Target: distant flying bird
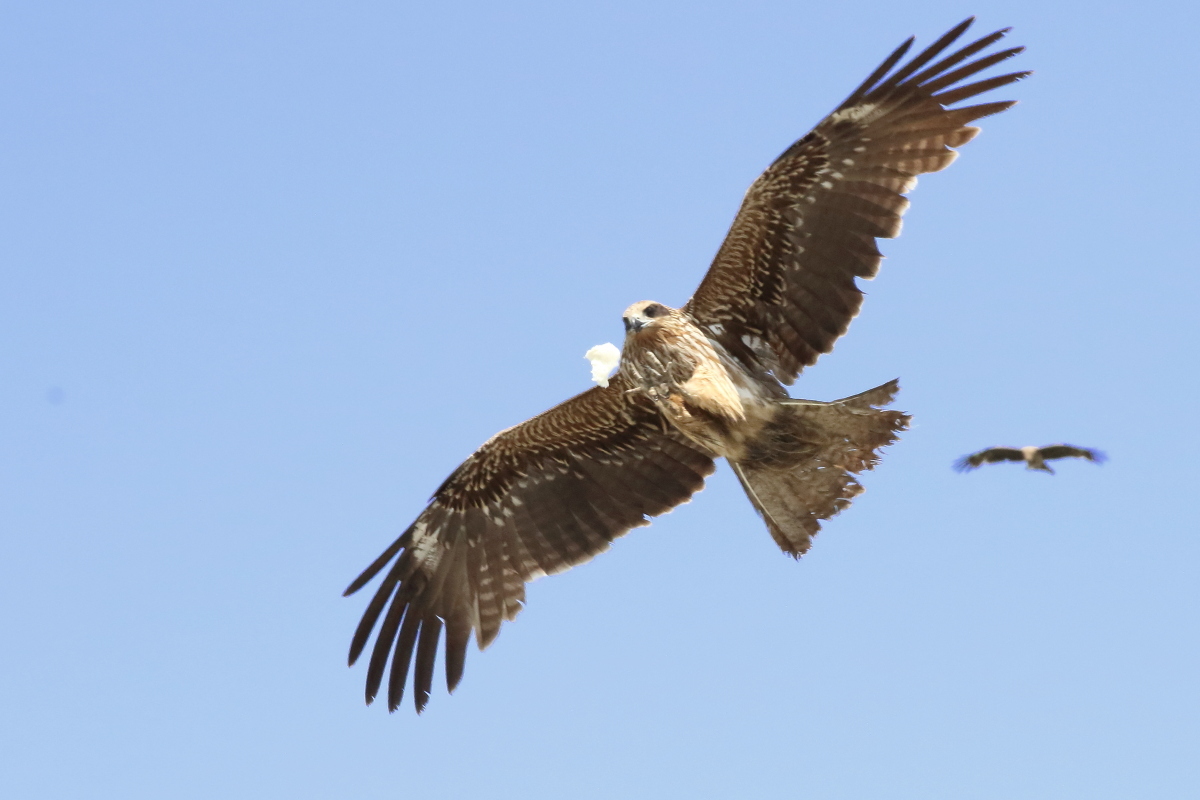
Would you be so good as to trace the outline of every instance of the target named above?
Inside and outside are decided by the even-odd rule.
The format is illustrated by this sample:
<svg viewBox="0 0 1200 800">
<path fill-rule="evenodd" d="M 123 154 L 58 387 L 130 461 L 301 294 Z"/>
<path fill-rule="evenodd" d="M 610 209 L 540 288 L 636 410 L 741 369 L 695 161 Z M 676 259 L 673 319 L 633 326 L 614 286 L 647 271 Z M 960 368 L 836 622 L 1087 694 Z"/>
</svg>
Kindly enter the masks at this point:
<svg viewBox="0 0 1200 800">
<path fill-rule="evenodd" d="M 1106 459 L 1105 454 L 1097 450 L 1065 444 L 1056 444 L 1042 447 L 1028 446 L 1019 448 L 1001 447 L 988 448 L 961 458 L 955 462 L 954 466 L 957 471 L 964 472 L 975 469 L 986 463 L 994 463 L 1004 461 L 1025 461 L 1027 469 L 1055 473 L 1045 462 L 1049 460 L 1072 457 L 1083 458 L 1096 463 L 1103 463 Z"/>
<path fill-rule="evenodd" d="M 470 636 L 484 649 L 525 603 L 525 583 L 587 561 L 607 549 L 615 538 L 686 501 L 701 488 L 719 456 L 727 459 L 778 546 L 795 558 L 807 551 L 822 521 L 840 512 L 861 489 L 853 474 L 872 467 L 909 419 L 904 413 L 883 410 L 899 389 L 896 381 L 833 403 L 791 399 L 784 388 L 844 334 L 863 301 L 854 278 L 873 278 L 882 260 L 875 239 L 896 237 L 917 175 L 945 169 L 979 129 L 968 123 L 1007 109 L 1013 102 L 993 102 L 951 109 L 947 107 L 1027 76 L 1023 71 L 964 84 L 970 77 L 1022 51 L 1016 47 L 976 58 L 1008 32 L 1000 30 L 943 57 L 972 22 L 969 18 L 898 69 L 914 40 L 902 44 L 829 116 L 785 151 L 752 185 L 709 271 L 690 300 L 679 309 L 646 300 L 626 308 L 620 370 L 608 381 L 488 440 L 445 480 L 415 522 L 346 589 L 347 596 L 387 569 L 353 637 L 348 661 L 355 663 L 379 625 L 367 668 L 366 700 L 374 700 L 387 673 L 389 710 L 399 705 L 415 654 L 413 696 L 419 713 L 428 701 L 439 640 L 444 627 L 447 687 L 452 692 L 462 676 Z"/>
</svg>

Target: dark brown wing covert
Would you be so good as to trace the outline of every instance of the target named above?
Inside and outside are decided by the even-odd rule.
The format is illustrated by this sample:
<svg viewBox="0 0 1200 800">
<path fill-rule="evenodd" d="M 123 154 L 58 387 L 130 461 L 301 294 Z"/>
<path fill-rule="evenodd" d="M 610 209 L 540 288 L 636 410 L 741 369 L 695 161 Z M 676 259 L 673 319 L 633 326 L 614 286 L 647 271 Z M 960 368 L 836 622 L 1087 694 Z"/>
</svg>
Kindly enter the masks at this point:
<svg viewBox="0 0 1200 800">
<path fill-rule="evenodd" d="M 972 24 L 969 18 L 893 73 L 914 40 L 900 46 L 838 109 L 785 151 L 752 185 L 713 263 L 685 310 L 753 372 L 770 372 L 786 385 L 833 346 L 857 314 L 863 299 L 854 279 L 874 277 L 882 259 L 875 239 L 897 237 L 908 201 L 903 195 L 915 186 L 917 175 L 944 169 L 958 156 L 954 150 L 979 132 L 968 123 L 1011 107 L 1012 102 L 994 102 L 953 109 L 946 107 L 1018 80 L 1029 73 L 1018 72 L 962 85 L 963 81 L 1023 50 L 1015 47 L 970 60 L 1003 37 L 1008 30 L 997 31 L 933 63 Z"/>
<path fill-rule="evenodd" d="M 447 686 L 452 692 L 461 677 L 472 630 L 481 650 L 495 638 L 503 621 L 513 619 L 525 604 L 525 582 L 575 566 L 608 549 L 613 539 L 688 500 L 714 469 L 714 460 L 675 432 L 665 430 L 656 410 L 638 394 L 631 394 L 619 373 L 606 388 L 596 387 L 491 438 L 446 479 L 415 523 L 345 590 L 354 593 L 393 562 L 367 608 L 352 641 L 349 663 L 357 661 L 379 623 L 368 669 L 366 699 L 373 701 L 388 670 L 388 706 L 393 711 L 400 703 L 415 651 L 414 700 L 419 713 L 428 701 L 439 639 L 444 627 Z"/>
</svg>

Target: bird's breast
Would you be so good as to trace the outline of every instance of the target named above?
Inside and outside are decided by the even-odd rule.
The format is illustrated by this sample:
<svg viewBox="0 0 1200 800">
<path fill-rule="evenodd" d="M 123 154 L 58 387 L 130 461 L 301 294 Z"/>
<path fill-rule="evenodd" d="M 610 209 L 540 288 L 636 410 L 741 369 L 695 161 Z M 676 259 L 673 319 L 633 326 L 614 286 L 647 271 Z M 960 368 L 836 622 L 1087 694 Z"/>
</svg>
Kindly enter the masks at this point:
<svg viewBox="0 0 1200 800">
<path fill-rule="evenodd" d="M 744 449 L 744 442 L 752 438 L 769 420 L 775 409 L 772 400 L 735 360 L 725 357 L 695 325 L 681 323 L 673 326 L 655 326 L 630 337 L 626 344 L 623 360 L 636 384 L 672 426 L 717 455 L 734 457 Z"/>
</svg>

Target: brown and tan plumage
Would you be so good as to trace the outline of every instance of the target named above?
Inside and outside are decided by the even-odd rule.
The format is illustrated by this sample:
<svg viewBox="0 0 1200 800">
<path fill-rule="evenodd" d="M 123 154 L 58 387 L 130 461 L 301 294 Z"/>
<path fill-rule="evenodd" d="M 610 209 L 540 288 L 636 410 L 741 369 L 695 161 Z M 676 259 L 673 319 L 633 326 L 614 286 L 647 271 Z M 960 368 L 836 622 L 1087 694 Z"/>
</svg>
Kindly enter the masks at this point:
<svg viewBox="0 0 1200 800">
<path fill-rule="evenodd" d="M 1019 448 L 1005 447 L 994 447 L 985 449 L 963 457 L 956 461 L 954 466 L 957 471 L 964 472 L 975 469 L 986 463 L 995 463 L 1005 461 L 1025 462 L 1027 469 L 1055 473 L 1045 461 L 1064 458 L 1082 458 L 1097 463 L 1103 463 L 1106 459 L 1105 453 L 1097 450 L 1066 444 L 1055 444 L 1042 447 L 1028 446 Z"/>
<path fill-rule="evenodd" d="M 488 440 L 444 482 L 415 522 L 345 590 L 349 595 L 384 573 L 350 645 L 351 665 L 371 646 L 365 694 L 371 703 L 387 677 L 389 709 L 398 707 L 411 666 L 417 711 L 428 701 L 438 645 L 444 628 L 447 686 L 452 692 L 460 679 L 470 636 L 485 648 L 524 605 L 526 582 L 577 565 L 606 550 L 615 538 L 686 501 L 702 487 L 718 456 L 728 460 L 779 547 L 797 558 L 807 550 L 822 521 L 844 508 L 861 489 L 853 475 L 878 463 L 879 451 L 907 426 L 908 416 L 884 409 L 899 388 L 895 381 L 834 403 L 791 399 L 784 388 L 841 337 L 862 303 L 855 277 L 872 278 L 882 260 L 874 239 L 896 236 L 917 175 L 944 169 L 978 130 L 967 123 L 1010 107 L 1007 101 L 950 109 L 946 107 L 1020 79 L 1020 72 L 964 84 L 979 72 L 1021 51 L 1018 47 L 975 58 L 1005 35 L 1001 30 L 946 55 L 970 24 L 968 19 L 898 69 L 913 40 L 906 41 L 830 116 L 784 152 L 752 186 L 714 262 L 691 300 L 678 310 L 647 300 L 625 310 L 626 335 L 620 369 L 606 388 L 596 387 Z"/>
</svg>

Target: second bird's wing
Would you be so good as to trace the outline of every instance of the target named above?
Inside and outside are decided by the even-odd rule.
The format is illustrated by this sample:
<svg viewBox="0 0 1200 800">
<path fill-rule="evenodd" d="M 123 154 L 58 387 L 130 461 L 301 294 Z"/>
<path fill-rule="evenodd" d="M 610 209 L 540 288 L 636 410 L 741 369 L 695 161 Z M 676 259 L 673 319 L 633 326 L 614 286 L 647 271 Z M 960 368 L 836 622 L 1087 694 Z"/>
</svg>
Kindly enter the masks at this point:
<svg viewBox="0 0 1200 800">
<path fill-rule="evenodd" d="M 985 449 L 963 457 L 956 461 L 954 465 L 955 469 L 962 472 L 977 468 L 985 463 L 994 463 L 1004 461 L 1025 461 L 1024 454 L 1020 449 L 1003 447 L 995 447 Z"/>
<path fill-rule="evenodd" d="M 1100 463 L 1107 459 L 1105 454 L 1097 450 L 1065 444 L 1057 444 L 1039 448 L 1043 459 L 1056 459 L 1068 457 L 1079 457 L 1095 462 Z"/>
</svg>

